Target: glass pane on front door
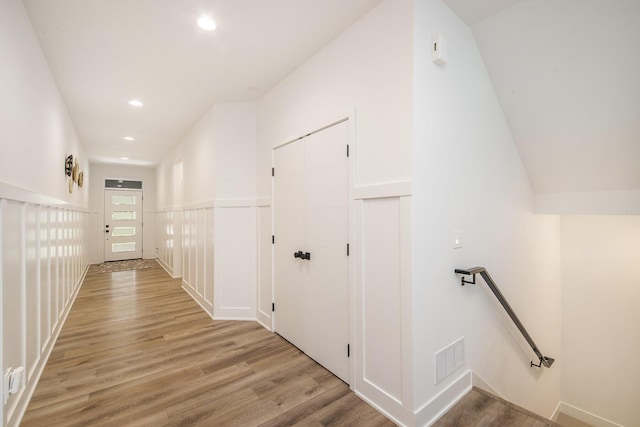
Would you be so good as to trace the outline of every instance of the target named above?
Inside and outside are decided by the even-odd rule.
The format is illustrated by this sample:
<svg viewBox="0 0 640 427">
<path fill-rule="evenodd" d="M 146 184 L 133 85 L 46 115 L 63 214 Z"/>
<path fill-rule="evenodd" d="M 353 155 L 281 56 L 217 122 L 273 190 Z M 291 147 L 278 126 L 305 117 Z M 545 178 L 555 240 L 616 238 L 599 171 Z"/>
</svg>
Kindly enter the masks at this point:
<svg viewBox="0 0 640 427">
<path fill-rule="evenodd" d="M 112 232 L 112 236 L 116 237 L 127 236 L 135 236 L 136 232 L 136 227 L 114 227 Z"/>
<path fill-rule="evenodd" d="M 123 252 L 134 252 L 136 247 L 135 242 L 126 242 L 124 243 L 116 243 L 112 244 L 112 252 L 116 253 Z"/>
<path fill-rule="evenodd" d="M 131 206 L 136 205 L 136 196 L 120 195 L 112 195 L 112 205 L 129 205 Z"/>
<path fill-rule="evenodd" d="M 135 220 L 136 218 L 136 212 L 134 211 L 115 211 L 113 212 L 112 213 L 112 220 Z"/>
</svg>

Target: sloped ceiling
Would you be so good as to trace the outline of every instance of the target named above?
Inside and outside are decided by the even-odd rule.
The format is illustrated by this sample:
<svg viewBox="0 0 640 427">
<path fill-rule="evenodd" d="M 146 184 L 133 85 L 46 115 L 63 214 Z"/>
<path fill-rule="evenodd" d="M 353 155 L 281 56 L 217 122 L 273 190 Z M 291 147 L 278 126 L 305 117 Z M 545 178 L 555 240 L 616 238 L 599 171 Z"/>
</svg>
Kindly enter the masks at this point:
<svg viewBox="0 0 640 427">
<path fill-rule="evenodd" d="M 534 190 L 539 193 L 590 192 L 640 189 L 640 0 L 443 0 L 471 26 L 477 41 Z"/>
</svg>

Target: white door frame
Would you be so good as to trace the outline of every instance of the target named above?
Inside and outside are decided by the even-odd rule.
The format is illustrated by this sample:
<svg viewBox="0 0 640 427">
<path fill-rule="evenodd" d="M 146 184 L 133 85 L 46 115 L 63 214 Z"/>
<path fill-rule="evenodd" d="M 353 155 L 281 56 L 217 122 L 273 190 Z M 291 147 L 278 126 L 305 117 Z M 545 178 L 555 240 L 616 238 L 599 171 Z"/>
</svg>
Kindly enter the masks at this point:
<svg viewBox="0 0 640 427">
<path fill-rule="evenodd" d="M 310 135 L 321 131 L 344 122 L 348 122 L 348 146 L 349 153 L 347 161 L 347 222 L 348 242 L 350 246 L 350 252 L 348 262 L 348 294 L 349 298 L 348 305 L 348 315 L 349 323 L 348 327 L 350 344 L 349 371 L 349 386 L 352 390 L 356 390 L 356 365 L 358 349 L 356 345 L 358 341 L 356 331 L 357 324 L 356 319 L 356 303 L 356 291 L 355 276 L 356 256 L 358 249 L 355 240 L 354 220 L 355 216 L 354 190 L 357 146 L 356 112 L 354 108 L 349 114 L 338 116 L 334 119 L 325 120 L 323 125 L 315 127 L 313 131 L 308 132 L 298 137 L 272 147 L 271 152 L 271 166 L 275 169 L 275 150 Z M 272 175 L 271 184 L 271 220 L 272 234 L 277 239 L 275 232 L 275 181 Z M 271 244 L 271 292 L 272 302 L 275 302 L 275 245 Z M 270 328 L 273 333 L 275 330 L 275 312 L 272 312 Z"/>
<path fill-rule="evenodd" d="M 99 235 L 102 237 L 100 241 L 101 243 L 102 263 L 106 261 L 105 243 L 106 207 L 105 201 L 106 191 L 120 191 L 139 192 L 141 196 L 140 205 L 141 222 L 140 231 L 141 253 L 141 259 L 144 259 L 144 187 L 141 189 L 112 188 L 103 187 L 102 196 L 102 219 L 98 222 L 99 228 L 100 226 Z M 142 180 L 134 179 L 134 181 L 140 181 Z M 103 183 L 106 181 L 103 178 Z"/>
</svg>

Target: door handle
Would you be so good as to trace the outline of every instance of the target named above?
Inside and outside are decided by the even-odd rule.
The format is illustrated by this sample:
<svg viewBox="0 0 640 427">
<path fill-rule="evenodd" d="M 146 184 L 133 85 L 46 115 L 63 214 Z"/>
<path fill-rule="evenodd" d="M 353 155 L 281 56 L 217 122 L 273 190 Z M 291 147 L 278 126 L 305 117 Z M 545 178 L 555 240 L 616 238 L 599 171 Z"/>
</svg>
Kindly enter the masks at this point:
<svg viewBox="0 0 640 427">
<path fill-rule="evenodd" d="M 308 252 L 306 252 L 298 251 L 294 253 L 294 258 L 299 258 L 305 260 L 303 259 L 310 260 L 311 258 L 311 254 Z"/>
</svg>

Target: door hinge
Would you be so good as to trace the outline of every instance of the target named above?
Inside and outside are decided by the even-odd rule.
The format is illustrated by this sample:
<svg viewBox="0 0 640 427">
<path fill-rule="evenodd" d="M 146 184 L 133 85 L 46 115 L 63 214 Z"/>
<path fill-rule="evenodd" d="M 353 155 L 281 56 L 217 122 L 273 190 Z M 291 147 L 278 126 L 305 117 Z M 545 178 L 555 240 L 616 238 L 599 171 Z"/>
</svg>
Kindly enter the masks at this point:
<svg viewBox="0 0 640 427">
<path fill-rule="evenodd" d="M 275 244 L 275 235 L 272 235 L 272 244 Z"/>
<path fill-rule="evenodd" d="M 275 303 L 272 303 L 272 312 L 275 312 Z"/>
<path fill-rule="evenodd" d="M 350 154 L 350 148 L 349 144 L 347 144 L 347 148 L 346 153 L 348 158 Z"/>
<path fill-rule="evenodd" d="M 276 176 L 275 175 L 275 168 L 272 167 L 272 177 Z"/>
<path fill-rule="evenodd" d="M 350 355 L 350 344 L 348 344 L 347 347 L 347 356 L 349 359 Z"/>
<path fill-rule="evenodd" d="M 347 244 L 347 256 L 350 256 L 350 244 Z"/>
</svg>

